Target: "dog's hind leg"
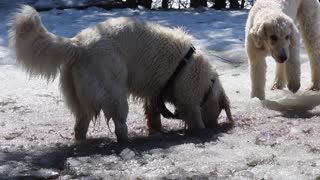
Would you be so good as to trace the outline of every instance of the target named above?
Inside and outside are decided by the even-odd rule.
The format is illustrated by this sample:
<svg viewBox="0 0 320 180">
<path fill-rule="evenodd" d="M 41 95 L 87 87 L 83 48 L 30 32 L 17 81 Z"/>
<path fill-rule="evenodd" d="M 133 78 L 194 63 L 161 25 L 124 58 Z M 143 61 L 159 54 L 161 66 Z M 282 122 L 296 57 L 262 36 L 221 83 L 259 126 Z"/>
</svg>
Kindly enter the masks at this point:
<svg viewBox="0 0 320 180">
<path fill-rule="evenodd" d="M 86 110 L 86 108 L 82 107 L 78 97 L 77 94 L 74 84 L 74 79 L 73 79 L 71 66 L 66 66 L 62 68 L 60 77 L 61 89 L 66 101 L 66 103 L 69 108 L 75 116 L 76 120 L 74 128 L 75 141 L 82 141 L 86 139 L 86 136 L 90 122 L 93 116 L 94 115 L 90 116 Z"/>
<path fill-rule="evenodd" d="M 145 99 L 144 103 L 144 107 L 145 115 L 146 125 L 148 129 L 150 134 L 156 132 L 160 132 L 162 129 L 161 118 L 159 109 L 157 106 L 156 99 Z"/>
<path fill-rule="evenodd" d="M 309 1 L 304 0 L 301 4 L 301 6 L 298 13 L 298 21 L 300 25 L 300 29 L 303 39 L 306 48 L 310 59 L 311 72 L 312 78 L 312 85 L 309 90 L 314 90 L 319 91 L 320 89 L 320 50 L 319 52 L 320 46 L 320 6 L 318 1 L 314 0 L 307 0 Z"/>
<path fill-rule="evenodd" d="M 124 142 L 128 141 L 128 129 L 126 124 L 126 120 L 127 116 L 120 115 L 118 116 L 113 118 L 113 120 L 115 124 L 115 132 L 117 137 L 117 141 L 120 142 Z"/>
<path fill-rule="evenodd" d="M 276 63 L 276 73 L 274 83 L 271 89 L 272 90 L 278 89 L 282 89 L 284 88 L 286 84 L 284 64 Z"/>
<path fill-rule="evenodd" d="M 77 114 L 76 117 L 76 122 L 74 127 L 75 139 L 77 141 L 82 141 L 86 139 L 86 136 L 90 122 L 91 121 L 89 117 L 84 113 L 80 114 Z"/>
<path fill-rule="evenodd" d="M 102 106 L 102 109 L 107 120 L 108 119 L 112 118 L 113 121 L 115 126 L 115 132 L 117 139 L 118 142 L 124 142 L 128 141 L 128 129 L 126 123 L 127 116 L 128 112 L 128 105 L 126 93 L 114 92 L 113 94 L 111 91 L 111 94 L 108 94 L 108 98 L 104 102 Z"/>
</svg>

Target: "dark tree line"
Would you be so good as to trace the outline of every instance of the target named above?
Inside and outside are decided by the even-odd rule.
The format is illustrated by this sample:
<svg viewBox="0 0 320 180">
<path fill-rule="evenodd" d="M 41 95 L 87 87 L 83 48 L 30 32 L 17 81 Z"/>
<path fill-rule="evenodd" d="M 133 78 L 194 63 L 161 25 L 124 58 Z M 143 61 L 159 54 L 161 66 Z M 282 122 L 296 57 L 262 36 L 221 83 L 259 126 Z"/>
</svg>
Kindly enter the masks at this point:
<svg viewBox="0 0 320 180">
<path fill-rule="evenodd" d="M 149 9 L 151 9 L 152 5 L 152 0 L 127 0 L 126 3 L 127 3 L 129 7 L 134 8 L 135 8 L 139 5 L 140 5 Z"/>
<path fill-rule="evenodd" d="M 229 8 L 232 9 L 237 9 L 244 8 L 244 6 L 245 0 L 241 0 L 241 5 L 238 0 L 229 0 L 230 5 Z M 226 8 L 226 4 L 227 4 L 226 0 L 215 0 L 215 4 L 214 4 L 213 8 L 217 9 L 221 9 Z"/>
<path fill-rule="evenodd" d="M 171 8 L 174 0 L 88 0 L 88 3 L 84 5 L 74 5 L 76 6 L 68 5 L 62 5 L 54 8 L 61 9 L 68 9 L 70 8 L 83 9 L 94 6 L 99 7 L 106 9 L 119 8 L 137 8 L 138 6 L 142 6 L 146 8 L 151 9 L 156 3 L 156 8 L 168 9 Z M 175 0 L 176 4 L 177 2 L 178 1 L 178 4 L 179 9 L 181 8 L 185 8 L 192 7 L 190 8 L 208 7 L 208 4 L 210 4 L 210 7 L 216 9 L 223 9 L 227 8 L 227 4 L 229 4 L 228 8 L 233 9 L 239 9 L 244 8 L 244 6 L 246 2 L 252 3 L 256 0 L 189 0 L 191 1 L 181 0 Z M 36 10 L 41 10 L 45 11 L 51 8 L 52 7 L 40 7 Z M 33 1 L 36 2 L 36 0 Z"/>
<path fill-rule="evenodd" d="M 208 2 L 212 2 L 213 4 L 212 8 L 217 9 L 223 9 L 227 7 L 227 2 L 229 2 L 229 8 L 232 9 L 239 9 L 244 8 L 245 2 L 252 2 L 255 0 L 190 0 L 190 7 L 193 8 L 204 7 L 208 7 Z M 159 0 L 127 0 L 126 3 L 128 3 L 129 7 L 136 7 L 139 5 L 143 6 L 147 8 L 151 8 L 152 7 L 152 3 L 155 1 L 159 2 Z M 161 8 L 166 9 L 167 9 L 171 6 L 169 6 L 172 0 L 161 0 Z M 181 1 L 179 5 L 179 6 L 186 7 L 186 5 L 181 3 L 183 3 L 186 3 L 182 1 Z"/>
<path fill-rule="evenodd" d="M 208 5 L 208 0 L 191 0 L 190 3 L 190 7 L 194 8 L 203 7 L 207 7 Z M 231 9 L 237 9 L 244 8 L 244 5 L 246 0 L 241 0 L 239 3 L 239 0 L 228 0 L 230 4 L 229 7 Z M 226 8 L 227 4 L 227 0 L 211 0 L 214 4 L 212 7 L 212 8 L 217 9 L 222 9 Z"/>
</svg>

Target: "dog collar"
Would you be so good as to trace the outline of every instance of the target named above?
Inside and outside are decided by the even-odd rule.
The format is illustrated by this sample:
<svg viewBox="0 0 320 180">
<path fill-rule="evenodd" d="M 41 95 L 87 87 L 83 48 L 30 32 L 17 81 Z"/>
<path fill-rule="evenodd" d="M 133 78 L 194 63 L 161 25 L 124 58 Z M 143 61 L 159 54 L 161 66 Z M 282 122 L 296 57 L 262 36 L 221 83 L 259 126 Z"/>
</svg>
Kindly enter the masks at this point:
<svg viewBox="0 0 320 180">
<path fill-rule="evenodd" d="M 196 50 L 194 46 L 192 44 L 189 50 L 185 56 L 184 57 L 185 60 L 189 60 L 190 58 L 193 54 L 194 52 L 195 54 L 195 50 Z"/>
</svg>

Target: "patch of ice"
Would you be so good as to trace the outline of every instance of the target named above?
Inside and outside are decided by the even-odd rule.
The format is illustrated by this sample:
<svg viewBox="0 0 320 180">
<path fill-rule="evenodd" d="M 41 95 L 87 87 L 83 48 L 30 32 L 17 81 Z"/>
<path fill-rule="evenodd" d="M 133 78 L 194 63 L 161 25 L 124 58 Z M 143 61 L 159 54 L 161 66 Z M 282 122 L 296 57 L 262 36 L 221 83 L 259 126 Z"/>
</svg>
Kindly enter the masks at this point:
<svg viewBox="0 0 320 180">
<path fill-rule="evenodd" d="M 53 179 L 58 177 L 59 175 L 60 174 L 56 171 L 51 169 L 41 169 L 37 170 L 33 170 L 28 173 L 30 173 L 29 177 L 32 178 L 33 178 L 40 179 L 38 178 L 45 179 Z"/>
</svg>

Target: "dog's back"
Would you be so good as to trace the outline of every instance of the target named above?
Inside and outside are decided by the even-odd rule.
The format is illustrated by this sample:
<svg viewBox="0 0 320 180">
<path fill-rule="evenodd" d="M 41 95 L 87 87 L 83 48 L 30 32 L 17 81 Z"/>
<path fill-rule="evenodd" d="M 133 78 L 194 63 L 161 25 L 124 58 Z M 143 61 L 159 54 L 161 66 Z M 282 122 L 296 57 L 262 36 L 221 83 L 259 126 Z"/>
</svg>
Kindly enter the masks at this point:
<svg viewBox="0 0 320 180">
<path fill-rule="evenodd" d="M 81 46 L 86 52 L 86 56 L 96 57 L 98 53 L 100 58 L 96 63 L 101 67 L 118 65 L 122 64 L 126 70 L 120 74 L 127 74 L 127 79 L 129 92 L 136 96 L 150 96 L 158 92 L 160 87 L 164 84 L 188 50 L 190 48 L 192 37 L 186 34 L 183 30 L 178 28 L 172 29 L 161 26 L 153 23 L 125 17 L 118 18 L 113 18 L 103 22 L 95 26 L 90 27 L 80 32 L 74 39 L 78 40 Z M 93 58 L 87 57 L 82 60 L 86 61 Z"/>
</svg>

